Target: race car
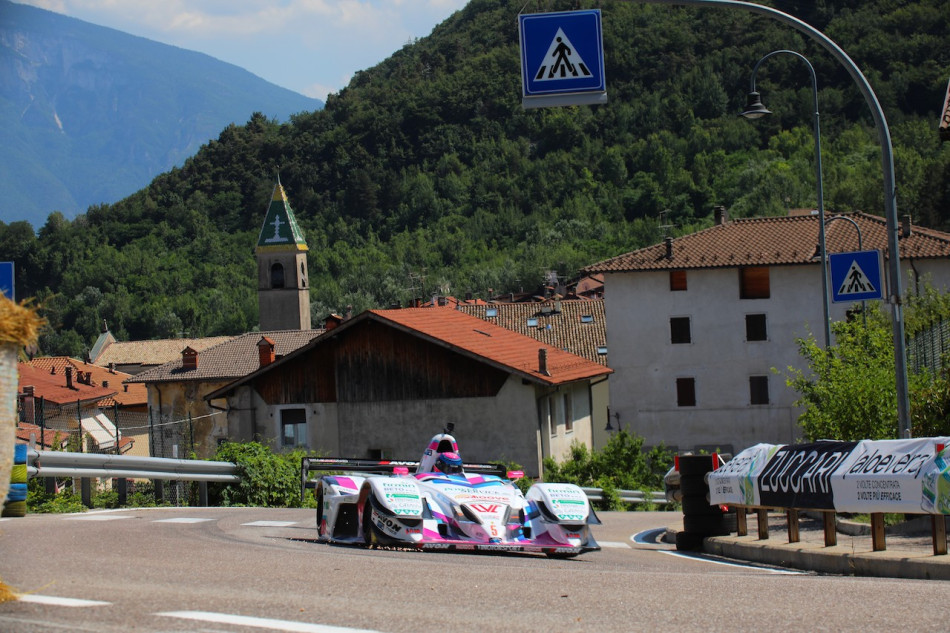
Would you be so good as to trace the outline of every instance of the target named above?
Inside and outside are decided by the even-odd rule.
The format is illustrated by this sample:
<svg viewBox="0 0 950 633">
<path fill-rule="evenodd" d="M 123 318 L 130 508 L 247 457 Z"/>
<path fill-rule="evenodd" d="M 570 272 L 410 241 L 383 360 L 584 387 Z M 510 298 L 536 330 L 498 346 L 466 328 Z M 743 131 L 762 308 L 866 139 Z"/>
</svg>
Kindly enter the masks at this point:
<svg viewBox="0 0 950 633">
<path fill-rule="evenodd" d="M 324 458 L 310 458 L 306 469 L 317 471 L 346 471 L 346 474 L 323 474 L 316 483 L 317 514 L 316 518 L 320 541 L 332 543 L 389 546 L 429 550 L 481 550 L 543 553 L 551 557 L 567 558 L 600 549 L 590 531 L 589 524 L 600 524 L 584 492 L 577 486 L 560 483 L 535 483 L 525 495 L 511 480 L 524 476 L 521 472 L 504 472 L 506 477 L 480 473 L 498 472 L 498 466 L 463 463 L 450 427 L 432 438 L 419 462 L 402 462 Z"/>
</svg>

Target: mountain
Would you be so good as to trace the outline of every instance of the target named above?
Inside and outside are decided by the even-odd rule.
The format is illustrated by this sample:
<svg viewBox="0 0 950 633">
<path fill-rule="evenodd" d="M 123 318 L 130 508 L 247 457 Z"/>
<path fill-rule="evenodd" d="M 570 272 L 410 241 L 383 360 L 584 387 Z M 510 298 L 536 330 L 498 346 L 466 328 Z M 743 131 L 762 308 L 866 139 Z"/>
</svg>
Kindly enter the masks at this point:
<svg viewBox="0 0 950 633">
<path fill-rule="evenodd" d="M 229 124 L 246 122 L 255 111 L 284 121 L 293 113 L 320 109 L 323 103 L 272 84 L 242 69 L 206 55 L 158 43 L 40 9 L 0 0 L 0 148 L 0 221 L 27 220 L 39 227 L 53 210 L 71 218 L 93 204 L 116 202 L 148 184 L 155 176 L 179 164 Z"/>
<path fill-rule="evenodd" d="M 881 152 L 868 107 L 848 73 L 822 47 L 779 22 L 728 9 L 671 7 L 619 0 L 601 0 L 608 101 L 605 105 L 525 110 L 521 104 L 517 17 L 525 0 L 472 0 L 423 38 L 406 45 L 378 65 L 357 73 L 346 88 L 330 96 L 324 109 L 295 116 L 286 124 L 255 114 L 243 125 L 230 125 L 177 167 L 156 176 L 145 188 L 113 204 L 96 205 L 71 220 L 54 213 L 38 231 L 22 221 L 0 226 L 0 261 L 15 261 L 18 297 L 35 297 L 50 325 L 40 342 L 44 353 L 80 355 L 94 343 L 104 319 L 119 340 L 241 334 L 257 326 L 255 245 L 278 173 L 307 241 L 312 322 L 319 323 L 331 312 L 342 314 L 443 294 L 481 296 L 536 290 L 551 271 L 568 280 L 589 264 L 712 225 L 712 210 L 722 204 L 731 218 L 788 214 L 789 208 L 813 208 L 816 202 L 812 94 L 807 68 L 791 55 L 772 57 L 757 70 L 756 87 L 773 115 L 753 122 L 736 116 L 745 107 L 752 68 L 767 52 L 783 49 L 798 51 L 812 62 L 818 78 L 825 211 L 883 213 Z M 950 70 L 950 49 L 942 44 L 950 27 L 946 0 L 821 0 L 783 0 L 780 4 L 828 33 L 867 74 L 888 119 L 894 144 L 898 212 L 929 228 L 950 229 L 950 143 L 941 143 L 936 128 Z M 577 0 L 545 0 L 542 9 L 573 9 Z"/>
</svg>

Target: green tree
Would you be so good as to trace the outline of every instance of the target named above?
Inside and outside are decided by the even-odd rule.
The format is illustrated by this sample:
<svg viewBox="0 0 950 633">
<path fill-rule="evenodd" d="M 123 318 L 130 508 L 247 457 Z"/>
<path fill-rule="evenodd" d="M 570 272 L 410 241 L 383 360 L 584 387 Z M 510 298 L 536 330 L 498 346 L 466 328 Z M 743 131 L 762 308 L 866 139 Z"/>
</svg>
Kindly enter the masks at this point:
<svg viewBox="0 0 950 633">
<path fill-rule="evenodd" d="M 859 318 L 831 323 L 835 342 L 826 352 L 813 337 L 798 340 L 800 354 L 808 365 L 807 369 L 787 368 L 786 383 L 801 395 L 795 404 L 805 408 L 799 418 L 806 440 L 830 439 L 847 440 L 898 438 L 896 387 L 892 326 L 888 316 L 878 305 L 867 311 L 866 320 Z M 950 434 L 950 382 L 947 365 L 933 370 L 909 371 L 908 383 L 912 436 L 923 437 Z M 906 299 L 906 331 L 912 335 L 936 320 L 950 318 L 950 296 L 938 293 L 928 286 L 920 293 Z"/>
</svg>

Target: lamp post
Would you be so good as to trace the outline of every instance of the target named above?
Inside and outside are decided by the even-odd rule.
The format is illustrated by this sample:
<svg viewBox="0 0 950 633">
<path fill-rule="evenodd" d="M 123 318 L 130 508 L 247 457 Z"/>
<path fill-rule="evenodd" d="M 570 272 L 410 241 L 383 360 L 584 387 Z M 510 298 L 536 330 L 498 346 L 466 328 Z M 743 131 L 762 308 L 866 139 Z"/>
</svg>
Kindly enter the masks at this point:
<svg viewBox="0 0 950 633">
<path fill-rule="evenodd" d="M 846 69 L 870 108 L 881 147 L 884 188 L 884 203 L 889 255 L 888 262 L 888 300 L 892 309 L 892 340 L 894 349 L 899 437 L 906 438 L 911 437 L 907 368 L 902 303 L 902 288 L 899 255 L 899 226 L 896 205 L 896 191 L 892 145 L 888 125 L 879 102 L 867 79 L 851 58 L 832 40 L 819 30 L 793 16 L 771 7 L 738 0 L 636 0 L 642 3 L 739 9 L 771 18 L 786 24 L 815 40 Z"/>
<path fill-rule="evenodd" d="M 825 216 L 823 202 L 823 187 L 820 134 L 817 80 L 813 65 L 802 55 L 794 51 L 782 49 L 770 52 L 759 60 L 753 68 L 750 80 L 750 91 L 748 95 L 746 108 L 741 114 L 744 118 L 757 119 L 772 113 L 762 103 L 759 94 L 756 90 L 755 81 L 756 75 L 760 65 L 767 59 L 778 54 L 787 54 L 796 57 L 804 62 L 809 71 L 813 93 L 813 126 L 815 149 L 815 165 L 817 189 L 817 207 L 819 218 L 819 250 L 822 287 L 823 327 L 824 341 L 826 351 L 830 346 L 831 342 L 828 290 L 827 260 L 825 230 Z"/>
</svg>

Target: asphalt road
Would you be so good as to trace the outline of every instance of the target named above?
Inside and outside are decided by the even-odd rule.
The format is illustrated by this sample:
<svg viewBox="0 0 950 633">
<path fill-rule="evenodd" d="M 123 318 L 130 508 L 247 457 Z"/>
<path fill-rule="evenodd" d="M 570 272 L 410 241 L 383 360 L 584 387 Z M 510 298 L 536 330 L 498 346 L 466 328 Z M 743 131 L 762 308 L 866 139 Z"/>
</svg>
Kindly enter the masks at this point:
<svg viewBox="0 0 950 633">
<path fill-rule="evenodd" d="M 682 516 L 675 513 L 603 513 L 594 534 L 605 548 L 568 561 L 535 556 L 373 550 L 317 544 L 313 510 L 242 508 L 168 508 L 65 515 L 36 515 L 0 521 L 0 580 L 23 597 L 17 601 L 0 604 L 0 633 L 60 632 L 283 631 L 342 633 L 365 630 L 388 633 L 451 632 L 692 631 L 946 631 L 950 625 L 950 587 L 946 582 L 824 576 L 680 555 L 668 544 L 633 541 L 634 534 L 678 523 Z"/>
</svg>

